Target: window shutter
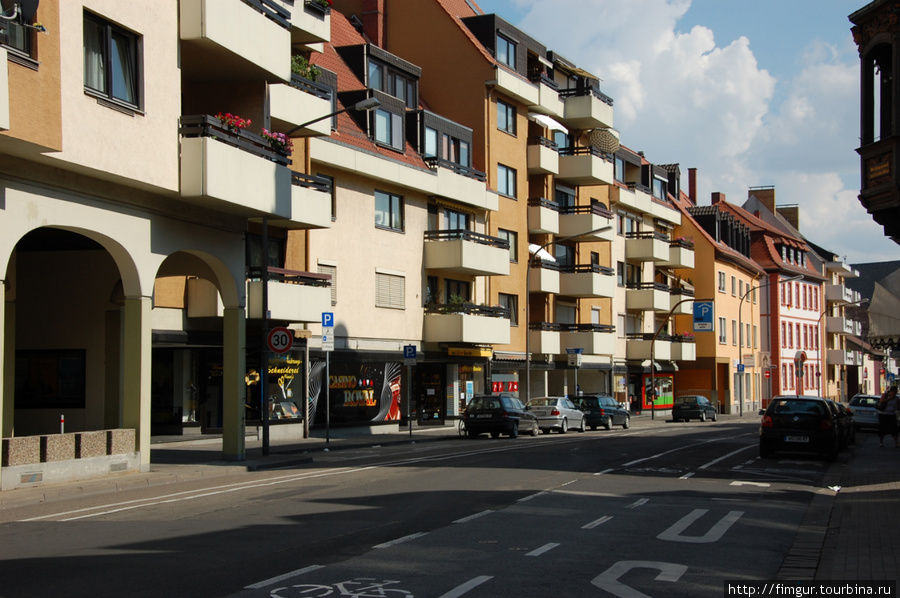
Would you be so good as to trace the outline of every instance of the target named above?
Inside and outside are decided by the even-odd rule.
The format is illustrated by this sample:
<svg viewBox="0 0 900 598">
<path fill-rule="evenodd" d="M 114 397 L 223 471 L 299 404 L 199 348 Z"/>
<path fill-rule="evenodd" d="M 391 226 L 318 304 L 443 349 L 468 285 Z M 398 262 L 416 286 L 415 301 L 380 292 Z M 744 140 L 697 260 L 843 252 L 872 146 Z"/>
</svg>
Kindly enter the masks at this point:
<svg viewBox="0 0 900 598">
<path fill-rule="evenodd" d="M 331 304 L 336 306 L 337 300 L 337 277 L 336 266 L 328 265 L 318 264 L 318 274 L 326 274 L 331 276 Z"/>
<path fill-rule="evenodd" d="M 382 273 L 376 273 L 376 306 L 381 307 L 399 309 L 405 309 L 405 277 Z"/>
</svg>

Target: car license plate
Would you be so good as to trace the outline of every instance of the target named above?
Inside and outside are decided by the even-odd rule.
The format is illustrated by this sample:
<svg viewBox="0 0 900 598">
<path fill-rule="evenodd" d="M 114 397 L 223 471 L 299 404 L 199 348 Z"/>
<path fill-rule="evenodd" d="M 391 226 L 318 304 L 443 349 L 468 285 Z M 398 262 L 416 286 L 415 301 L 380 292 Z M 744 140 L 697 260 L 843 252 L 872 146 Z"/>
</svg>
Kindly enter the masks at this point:
<svg viewBox="0 0 900 598">
<path fill-rule="evenodd" d="M 479 414 L 475 416 L 478 418 L 490 418 L 493 416 L 490 414 Z"/>
<path fill-rule="evenodd" d="M 809 436 L 785 436 L 785 442 L 805 443 L 809 443 Z"/>
</svg>

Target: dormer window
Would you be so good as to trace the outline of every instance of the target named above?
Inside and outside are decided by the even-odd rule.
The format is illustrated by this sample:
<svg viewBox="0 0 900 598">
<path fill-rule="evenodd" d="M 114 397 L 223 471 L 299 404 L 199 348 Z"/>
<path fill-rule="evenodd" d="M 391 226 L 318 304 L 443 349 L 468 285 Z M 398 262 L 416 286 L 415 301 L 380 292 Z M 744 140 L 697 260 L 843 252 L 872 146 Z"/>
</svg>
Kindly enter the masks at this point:
<svg viewBox="0 0 900 598">
<path fill-rule="evenodd" d="M 666 196 L 667 181 L 659 177 L 654 176 L 653 180 L 652 193 L 653 197 L 660 200 L 664 200 Z"/>
<path fill-rule="evenodd" d="M 377 143 L 385 145 L 402 152 L 405 149 L 403 119 L 400 115 L 392 113 L 386 110 L 380 108 L 375 110 L 374 117 L 374 136 Z"/>
<path fill-rule="evenodd" d="M 497 34 L 496 47 L 496 57 L 497 61 L 515 70 L 516 68 L 516 43 L 501 34 Z"/>
</svg>

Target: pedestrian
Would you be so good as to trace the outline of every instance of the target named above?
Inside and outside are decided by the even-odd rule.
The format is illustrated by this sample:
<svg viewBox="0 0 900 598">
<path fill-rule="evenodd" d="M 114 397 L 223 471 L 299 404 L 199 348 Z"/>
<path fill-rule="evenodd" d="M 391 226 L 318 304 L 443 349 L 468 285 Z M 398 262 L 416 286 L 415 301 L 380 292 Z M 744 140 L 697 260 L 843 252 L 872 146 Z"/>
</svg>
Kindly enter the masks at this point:
<svg viewBox="0 0 900 598">
<path fill-rule="evenodd" d="M 900 439 L 898 439 L 898 427 L 897 414 L 900 409 L 900 399 L 898 399 L 898 390 L 896 386 L 893 386 L 882 395 L 876 410 L 878 415 L 878 428 L 880 447 L 884 447 L 884 436 L 889 435 L 893 438 L 896 448 L 900 448 Z"/>
<path fill-rule="evenodd" d="M 630 403 L 631 411 L 637 415 L 641 415 L 641 404 L 633 394 L 630 399 Z"/>
</svg>

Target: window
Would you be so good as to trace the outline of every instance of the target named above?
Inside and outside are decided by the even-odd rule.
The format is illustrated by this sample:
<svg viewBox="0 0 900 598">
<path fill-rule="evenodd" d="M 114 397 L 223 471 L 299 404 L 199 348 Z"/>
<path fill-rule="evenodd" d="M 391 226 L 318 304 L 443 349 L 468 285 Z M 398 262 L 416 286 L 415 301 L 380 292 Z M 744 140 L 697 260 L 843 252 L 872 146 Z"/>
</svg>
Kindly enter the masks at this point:
<svg viewBox="0 0 900 598">
<path fill-rule="evenodd" d="M 623 158 L 616 156 L 614 163 L 614 177 L 616 181 L 621 182 L 625 182 L 625 162 Z"/>
<path fill-rule="evenodd" d="M 368 88 L 376 89 L 400 99 L 410 108 L 415 108 L 417 104 L 416 89 L 417 82 L 415 78 L 370 58 L 368 62 Z"/>
<path fill-rule="evenodd" d="M 425 138 L 424 155 L 427 156 L 434 157 L 438 156 L 438 131 L 429 127 L 425 127 Z"/>
<path fill-rule="evenodd" d="M 404 231 L 403 197 L 393 194 L 379 191 L 375 191 L 375 227 L 399 231 Z"/>
<path fill-rule="evenodd" d="M 753 343 L 753 347 L 754 349 L 758 348 L 758 329 L 756 325 L 753 325 L 753 337 L 752 335 Z"/>
<path fill-rule="evenodd" d="M 516 326 L 518 325 L 518 297 L 515 295 L 499 293 L 499 305 L 509 310 L 511 325 Z"/>
<path fill-rule="evenodd" d="M 449 279 L 445 279 L 445 299 L 446 303 L 463 302 L 468 302 L 470 298 L 470 283 L 468 282 Z"/>
<path fill-rule="evenodd" d="M 736 320 L 732 320 L 732 344 L 737 346 L 738 342 L 738 324 Z"/>
<path fill-rule="evenodd" d="M 596 325 L 600 325 L 600 315 L 601 309 L 598 307 L 591 307 L 591 324 Z"/>
<path fill-rule="evenodd" d="M 518 262 L 518 236 L 517 232 L 503 229 L 498 229 L 498 237 L 509 242 L 510 260 L 512 262 Z"/>
<path fill-rule="evenodd" d="M 337 279 L 336 264 L 331 264 L 320 262 L 317 264 L 318 274 L 325 274 L 331 276 L 331 305 L 337 305 Z"/>
<path fill-rule="evenodd" d="M 499 34 L 497 36 L 496 59 L 501 63 L 513 69 L 516 69 L 516 45 L 513 41 Z"/>
<path fill-rule="evenodd" d="M 718 271 L 718 292 L 725 292 L 726 288 L 726 276 L 724 272 Z"/>
<path fill-rule="evenodd" d="M 622 338 L 623 340 L 626 336 L 626 316 L 623 314 L 617 314 L 617 321 L 616 328 L 617 338 Z"/>
<path fill-rule="evenodd" d="M 403 118 L 399 115 L 387 111 L 382 109 L 376 109 L 374 117 L 375 131 L 375 142 L 389 146 L 394 149 L 401 151 L 405 150 L 405 144 L 403 134 Z"/>
<path fill-rule="evenodd" d="M 720 344 L 725 344 L 727 341 L 726 318 L 722 317 L 718 317 L 719 329 L 719 340 L 718 338 Z"/>
<path fill-rule="evenodd" d="M 33 46 L 35 38 L 35 32 L 18 22 L 14 21 L 4 20 L 0 29 L 0 44 L 4 45 L 28 56 L 34 58 Z M 0 10 L 10 7 L 11 2 L 3 2 Z M 29 24 L 33 24 L 34 20 L 33 17 Z"/>
<path fill-rule="evenodd" d="M 92 14 L 85 13 L 83 26 L 84 46 L 84 87 L 92 93 L 108 99 L 122 102 L 134 108 L 140 108 L 141 81 L 139 49 L 139 37 Z"/>
<path fill-rule="evenodd" d="M 736 278 L 735 276 L 731 276 L 731 292 L 732 296 L 737 296 Z"/>
<path fill-rule="evenodd" d="M 384 86 L 384 66 L 374 61 L 370 60 L 368 64 L 368 72 L 369 78 L 368 87 L 374 89 L 383 90 Z"/>
<path fill-rule="evenodd" d="M 375 303 L 377 307 L 396 309 L 405 309 L 405 276 L 398 274 L 383 272 L 376 272 L 376 290 Z"/>
<path fill-rule="evenodd" d="M 664 200 L 666 197 L 667 180 L 655 177 L 654 176 L 653 182 L 652 193 L 653 197 L 660 200 Z"/>
<path fill-rule="evenodd" d="M 517 185 L 516 184 L 516 170 L 501 164 L 498 164 L 498 193 L 515 198 Z"/>
<path fill-rule="evenodd" d="M 439 302 L 438 285 L 438 278 L 435 276 L 427 276 L 426 281 L 426 286 L 424 296 L 424 304 L 426 305 Z"/>
<path fill-rule="evenodd" d="M 515 107 L 502 101 L 498 100 L 497 103 L 497 125 L 498 129 L 516 136 L 516 116 L 517 112 Z"/>
<path fill-rule="evenodd" d="M 624 287 L 626 282 L 625 268 L 625 264 L 622 262 L 617 262 L 617 283 L 619 287 Z"/>
<path fill-rule="evenodd" d="M 324 181 L 326 181 L 330 190 L 331 210 L 331 220 L 336 221 L 337 199 L 337 195 L 334 183 L 334 178 L 330 176 L 317 173 L 316 176 Z"/>
<path fill-rule="evenodd" d="M 460 230 L 464 231 L 469 230 L 469 214 L 448 208 L 444 208 L 442 215 L 441 230 Z"/>
<path fill-rule="evenodd" d="M 470 144 L 466 141 L 461 140 L 443 133 L 442 138 L 443 158 L 451 162 L 468 167 L 470 166 Z"/>
<path fill-rule="evenodd" d="M 556 322 L 564 324 L 572 324 L 576 323 L 576 306 L 572 304 L 557 302 L 556 309 Z"/>
<path fill-rule="evenodd" d="M 782 321 L 781 326 L 782 347 L 785 348 L 787 347 L 787 343 L 786 326 L 784 322 L 783 323 Z"/>
<path fill-rule="evenodd" d="M 561 244 L 555 244 L 554 257 L 559 265 L 564 267 L 575 265 L 576 256 L 574 247 Z"/>
</svg>

